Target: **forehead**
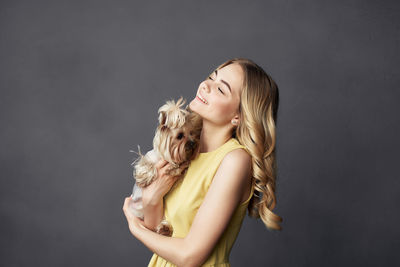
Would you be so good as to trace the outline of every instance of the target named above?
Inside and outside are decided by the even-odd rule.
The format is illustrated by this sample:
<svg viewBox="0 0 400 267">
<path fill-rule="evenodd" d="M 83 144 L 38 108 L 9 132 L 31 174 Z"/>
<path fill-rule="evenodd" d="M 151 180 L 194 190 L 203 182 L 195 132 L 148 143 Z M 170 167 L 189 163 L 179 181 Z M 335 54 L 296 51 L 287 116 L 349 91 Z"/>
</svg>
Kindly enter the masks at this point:
<svg viewBox="0 0 400 267">
<path fill-rule="evenodd" d="M 230 85 L 233 94 L 239 94 L 239 90 L 241 89 L 243 80 L 243 71 L 240 65 L 234 63 L 226 66 L 222 68 L 217 70 L 217 78 L 225 81 Z"/>
</svg>

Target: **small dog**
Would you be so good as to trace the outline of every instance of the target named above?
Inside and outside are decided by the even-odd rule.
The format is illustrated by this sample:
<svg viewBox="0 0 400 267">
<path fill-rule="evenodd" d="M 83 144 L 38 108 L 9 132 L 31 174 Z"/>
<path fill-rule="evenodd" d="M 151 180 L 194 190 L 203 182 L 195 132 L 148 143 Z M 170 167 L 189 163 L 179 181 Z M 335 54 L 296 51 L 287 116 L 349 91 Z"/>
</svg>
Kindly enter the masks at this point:
<svg viewBox="0 0 400 267">
<path fill-rule="evenodd" d="M 132 207 L 135 215 L 143 220 L 143 215 L 141 199 L 141 189 L 151 184 L 157 177 L 157 169 L 155 165 L 159 160 L 164 159 L 171 164 L 171 168 L 167 170 L 166 174 L 178 178 L 182 178 L 186 172 L 191 160 L 197 156 L 199 151 L 199 144 L 201 128 L 201 121 L 190 110 L 188 106 L 184 109 L 181 107 L 187 102 L 180 97 L 176 103 L 173 101 L 168 101 L 158 109 L 159 117 L 159 124 L 156 130 L 153 142 L 153 149 L 147 152 L 144 156 L 139 152 L 140 157 L 135 165 L 136 160 L 131 164 L 134 165 L 134 177 L 136 181 L 134 187 L 132 195 Z M 171 236 L 173 231 L 172 227 L 164 218 L 156 229 L 157 233 L 167 236 Z"/>
</svg>

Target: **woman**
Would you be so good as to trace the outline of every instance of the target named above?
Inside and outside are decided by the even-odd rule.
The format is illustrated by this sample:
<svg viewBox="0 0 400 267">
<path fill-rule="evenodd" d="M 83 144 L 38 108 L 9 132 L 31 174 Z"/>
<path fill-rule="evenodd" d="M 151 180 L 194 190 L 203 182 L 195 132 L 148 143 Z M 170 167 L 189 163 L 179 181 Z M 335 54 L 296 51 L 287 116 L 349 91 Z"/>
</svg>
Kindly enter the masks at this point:
<svg viewBox="0 0 400 267">
<path fill-rule="evenodd" d="M 184 178 L 177 181 L 174 187 L 175 180 L 165 174 L 165 170 L 169 167 L 169 163 L 162 161 L 157 166 L 159 178 L 143 190 L 144 222 L 129 213 L 127 208 L 130 197 L 126 198 L 123 208 L 131 233 L 148 247 L 154 253 L 148 266 L 229 266 L 229 254 L 238 234 L 247 208 L 251 217 L 261 218 L 267 228 L 280 230 L 281 217 L 272 212 L 276 204 L 275 191 L 275 176 L 276 172 L 275 155 L 276 136 L 275 131 L 279 98 L 277 85 L 263 69 L 250 60 L 242 58 L 235 58 L 222 64 L 204 81 L 200 84 L 195 98 L 190 102 L 189 107 L 202 121 L 202 127 L 200 141 L 200 154 L 192 161 Z M 153 231 L 164 216 L 173 226 L 174 233 L 171 238 L 157 234 Z"/>
</svg>

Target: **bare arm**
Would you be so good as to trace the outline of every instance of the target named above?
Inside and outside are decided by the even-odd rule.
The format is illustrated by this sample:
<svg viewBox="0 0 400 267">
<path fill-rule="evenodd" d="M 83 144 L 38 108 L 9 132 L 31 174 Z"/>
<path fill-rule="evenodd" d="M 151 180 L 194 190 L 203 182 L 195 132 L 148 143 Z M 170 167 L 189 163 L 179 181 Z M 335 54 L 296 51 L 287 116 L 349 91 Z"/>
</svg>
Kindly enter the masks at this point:
<svg viewBox="0 0 400 267">
<path fill-rule="evenodd" d="M 164 207 L 162 199 L 158 202 L 160 203 L 147 203 L 143 202 L 143 206 L 144 224 L 147 228 L 153 231 L 155 231 L 156 228 L 162 220 L 164 216 Z"/>
<path fill-rule="evenodd" d="M 160 160 L 155 166 L 157 169 L 158 177 L 149 185 L 145 188 L 142 189 L 142 198 L 144 221 L 144 225 L 150 230 L 154 231 L 164 217 L 164 206 L 163 199 L 164 195 L 168 192 L 177 179 L 165 174 L 166 170 L 171 166 L 168 162 L 164 160 Z"/>
<path fill-rule="evenodd" d="M 200 266 L 208 257 L 226 228 L 234 212 L 241 200 L 246 189 L 251 182 L 251 157 L 244 149 L 237 149 L 227 154 L 222 162 L 213 180 L 205 198 L 196 215 L 190 230 L 185 239 L 190 245 L 186 256 L 185 263 L 189 266 Z M 207 231 L 205 235 L 205 228 Z"/>
<path fill-rule="evenodd" d="M 170 262 L 179 266 L 199 266 L 207 259 L 227 226 L 247 187 L 251 181 L 250 176 L 251 157 L 248 153 L 241 149 L 236 149 L 226 155 L 216 173 L 204 200 L 195 217 L 188 235 L 184 238 L 167 237 L 155 233 L 143 227 L 139 220 L 135 219 L 128 219 L 131 233 L 142 242 L 152 251 Z"/>
</svg>

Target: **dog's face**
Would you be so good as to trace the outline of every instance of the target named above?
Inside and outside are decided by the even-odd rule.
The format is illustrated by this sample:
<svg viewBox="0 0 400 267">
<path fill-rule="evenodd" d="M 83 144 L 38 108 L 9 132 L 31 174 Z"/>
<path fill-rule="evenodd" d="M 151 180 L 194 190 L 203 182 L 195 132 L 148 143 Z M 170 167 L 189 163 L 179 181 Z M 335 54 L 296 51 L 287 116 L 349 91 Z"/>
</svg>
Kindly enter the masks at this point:
<svg viewBox="0 0 400 267">
<path fill-rule="evenodd" d="M 176 103 L 173 101 L 169 101 L 159 109 L 159 126 L 157 127 L 155 136 L 153 142 L 153 146 L 159 151 L 163 158 L 170 162 L 177 164 L 190 160 L 194 157 L 198 150 L 199 139 L 200 137 L 200 132 L 192 122 L 190 113 L 185 109 L 181 108 L 184 103 L 181 97 Z"/>
</svg>

